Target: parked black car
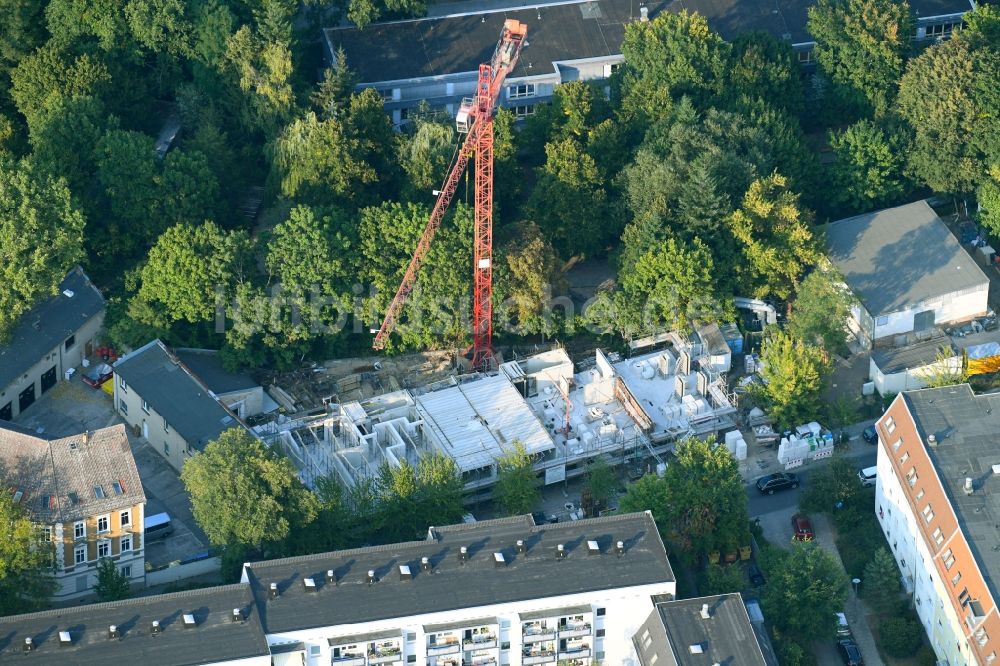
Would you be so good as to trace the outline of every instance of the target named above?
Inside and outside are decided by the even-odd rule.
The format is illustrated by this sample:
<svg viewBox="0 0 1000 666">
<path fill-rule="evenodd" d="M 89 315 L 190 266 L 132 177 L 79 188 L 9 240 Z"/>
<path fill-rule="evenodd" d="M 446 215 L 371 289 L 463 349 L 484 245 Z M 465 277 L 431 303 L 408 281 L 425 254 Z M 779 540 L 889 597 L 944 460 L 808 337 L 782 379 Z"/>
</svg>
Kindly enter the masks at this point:
<svg viewBox="0 0 1000 666">
<path fill-rule="evenodd" d="M 838 651 L 845 666 L 863 666 L 864 663 L 859 649 L 855 642 L 849 639 L 843 639 L 838 642 Z"/>
<path fill-rule="evenodd" d="M 748 569 L 748 574 L 750 582 L 754 587 L 759 587 L 764 585 L 766 581 L 760 569 L 755 565 L 750 565 Z"/>
<path fill-rule="evenodd" d="M 797 488 L 799 484 L 798 477 L 792 473 L 779 472 L 759 478 L 755 484 L 760 493 L 770 495 L 777 491 Z"/>
<path fill-rule="evenodd" d="M 874 426 L 867 426 L 862 433 L 862 437 L 867 444 L 876 445 L 878 441 L 878 436 Z"/>
</svg>

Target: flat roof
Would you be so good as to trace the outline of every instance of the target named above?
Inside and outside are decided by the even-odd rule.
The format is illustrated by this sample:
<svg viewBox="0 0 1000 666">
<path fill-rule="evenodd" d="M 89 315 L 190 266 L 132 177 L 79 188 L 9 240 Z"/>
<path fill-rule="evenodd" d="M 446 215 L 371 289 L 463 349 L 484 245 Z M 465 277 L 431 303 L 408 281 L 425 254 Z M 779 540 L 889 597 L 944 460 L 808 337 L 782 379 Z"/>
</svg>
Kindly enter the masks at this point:
<svg viewBox="0 0 1000 666">
<path fill-rule="evenodd" d="M 161 341 L 156 340 L 118 359 L 114 364 L 115 374 L 126 382 L 128 389 L 133 391 L 148 403 L 195 450 L 203 450 L 205 445 L 226 430 L 235 427 L 244 427 L 241 421 L 218 400 L 207 387 L 170 353 Z"/>
<path fill-rule="evenodd" d="M 847 284 L 872 316 L 894 313 L 922 303 L 963 290 L 988 285 L 987 277 L 925 200 L 840 220 L 827 225 L 826 234 L 830 258 L 842 273 Z"/>
<path fill-rule="evenodd" d="M 0 389 L 9 386 L 56 347 L 61 344 L 105 308 L 104 298 L 79 266 L 71 270 L 58 286 L 59 292 L 42 300 L 22 316 L 14 329 L 9 343 L 0 345 Z"/>
<path fill-rule="evenodd" d="M 1000 552 L 996 548 L 1000 538 L 1000 476 L 993 474 L 991 466 L 1000 463 L 998 447 L 1000 428 L 1000 394 L 975 395 L 968 384 L 911 391 L 902 393 L 923 442 L 933 433 L 938 445 L 924 447 L 932 461 L 960 525 L 994 598 L 1000 598 L 997 582 L 1000 577 Z M 966 477 L 973 477 L 975 493 L 970 496 L 963 491 Z"/>
<path fill-rule="evenodd" d="M 669 582 L 675 580 L 662 542 L 649 513 L 635 513 L 536 526 L 529 515 L 432 529 L 431 539 L 246 564 L 243 577 L 249 581 L 260 606 L 265 630 L 270 633 L 346 624 L 355 624 L 455 610 Z M 586 540 L 596 540 L 603 547 L 600 556 L 587 553 Z M 306 591 L 301 580 L 311 576 L 318 582 L 318 591 Z M 270 582 L 279 584 L 280 596 L 274 600 L 267 600 Z M 400 580 L 398 566 L 409 564 L 412 580 Z M 613 543 L 624 540 L 626 551 L 621 558 L 612 552 Z M 567 554 L 563 561 L 555 558 L 556 544 L 564 544 Z M 503 551 L 506 565 L 498 568 L 491 555 Z M 516 553 L 516 540 L 525 540 L 527 553 Z M 468 548 L 468 560 L 463 564 L 458 556 L 462 545 Z M 429 557 L 431 572 L 421 570 L 421 557 Z M 333 569 L 337 583 L 326 583 L 326 572 Z M 368 585 L 367 571 L 374 570 L 378 582 Z"/>
<path fill-rule="evenodd" d="M 956 353 L 950 339 L 946 337 L 939 337 L 896 348 L 874 348 L 871 353 L 871 359 L 883 374 L 892 374 L 904 371 L 923 367 L 935 362 L 942 349 L 946 349 L 951 353 Z"/>
<path fill-rule="evenodd" d="M 523 49 L 519 63 L 509 78 L 516 79 L 555 73 L 559 63 L 594 58 L 607 58 L 620 55 L 626 25 L 640 19 L 640 3 L 630 0 L 572 0 L 568 2 L 512 3 L 505 8 L 466 12 L 443 16 L 372 24 L 360 30 L 352 26 L 325 29 L 325 37 L 335 53 L 341 47 L 345 52 L 348 63 L 364 83 L 371 84 L 476 72 L 480 63 L 489 61 L 505 20 L 516 19 L 528 25 L 528 43 Z M 762 31 L 794 44 L 814 41 L 806 29 L 807 9 L 814 4 L 812 0 L 647 0 L 644 4 L 651 19 L 665 11 L 677 13 L 684 9 L 705 16 L 711 28 L 729 40 L 743 33 Z M 916 0 L 910 4 L 919 18 L 962 13 L 972 9 L 969 0 Z"/>
<path fill-rule="evenodd" d="M 77 520 L 143 503 L 147 500 L 123 424 L 59 439 L 44 439 L 25 432 L 0 420 L 0 484 L 22 494 L 17 503 L 25 508 L 33 520 L 47 524 Z"/>
<path fill-rule="evenodd" d="M 503 374 L 479 378 L 415 396 L 417 411 L 443 451 L 453 458 L 461 471 L 469 471 L 490 465 L 518 439 L 529 454 L 538 455 L 555 448 L 554 442 L 538 417 L 518 391 Z"/>
<path fill-rule="evenodd" d="M 140 597 L 123 601 L 86 605 L 0 618 L 0 662 L 14 661 L 22 657 L 25 638 L 31 638 L 35 646 L 34 652 L 24 658 L 25 663 L 68 664 L 75 666 L 99 666 L 140 663 L 159 666 L 185 666 L 250 658 L 269 654 L 267 642 L 248 586 L 237 584 L 154 596 Z M 193 614 L 197 624 L 194 628 L 184 627 L 182 614 Z M 70 646 L 60 646 L 59 634 L 68 630 L 72 641 Z M 110 625 L 116 625 L 120 635 L 119 640 L 109 640 L 108 633 Z M 238 608 L 244 615 L 246 622 L 232 622 L 232 612 Z M 152 636 L 151 624 L 154 620 L 160 623 L 161 632 Z"/>
<path fill-rule="evenodd" d="M 738 664 L 742 666 L 768 666 L 758 642 L 740 593 L 720 595 L 658 603 L 633 640 L 643 666 L 651 666 L 653 655 L 668 657 L 667 664 L 679 666 L 704 666 L 708 664 Z M 709 618 L 702 617 L 702 609 L 707 605 Z"/>
<path fill-rule="evenodd" d="M 220 394 L 250 390 L 260 386 L 250 375 L 228 371 L 224 368 L 218 352 L 214 350 L 181 348 L 173 350 L 175 354 L 213 393 Z"/>
</svg>

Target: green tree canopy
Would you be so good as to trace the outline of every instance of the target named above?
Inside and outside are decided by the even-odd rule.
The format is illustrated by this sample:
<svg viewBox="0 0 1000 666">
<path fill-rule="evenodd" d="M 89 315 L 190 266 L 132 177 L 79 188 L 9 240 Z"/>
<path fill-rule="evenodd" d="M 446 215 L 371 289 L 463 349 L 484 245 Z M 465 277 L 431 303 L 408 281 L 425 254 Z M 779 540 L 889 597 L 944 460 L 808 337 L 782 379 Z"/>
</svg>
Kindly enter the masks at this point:
<svg viewBox="0 0 1000 666">
<path fill-rule="evenodd" d="M 904 173 L 908 143 L 906 135 L 900 130 L 888 130 L 869 120 L 863 119 L 839 132 L 831 131 L 829 137 L 830 145 L 837 159 L 830 167 L 832 204 L 843 207 L 851 214 L 885 207 L 895 203 L 910 190 L 911 186 Z"/>
<path fill-rule="evenodd" d="M 429 198 L 433 189 L 439 188 L 456 151 L 456 139 L 454 125 L 450 119 L 439 121 L 420 118 L 415 121 L 415 128 L 411 136 L 405 138 L 400 144 L 400 161 L 408 178 L 409 198 L 419 200 Z"/>
<path fill-rule="evenodd" d="M 804 104 L 804 95 L 801 70 L 796 54 L 787 41 L 780 41 L 767 33 L 758 31 L 739 35 L 732 42 L 726 92 L 731 104 L 736 103 L 738 107 L 741 98 L 762 100 L 774 104 L 795 116 L 802 112 Z"/>
<path fill-rule="evenodd" d="M 559 293 L 565 282 L 563 271 L 563 262 L 557 257 L 554 249 L 537 226 L 531 222 L 524 222 L 517 225 L 511 238 L 502 245 L 498 254 L 502 256 L 501 270 L 494 274 L 498 278 L 494 293 L 502 297 L 504 302 L 495 306 L 521 333 L 547 331 L 547 324 L 544 320 L 546 302 L 554 292 Z"/>
<path fill-rule="evenodd" d="M 99 560 L 97 567 L 97 582 L 94 591 L 100 601 L 116 601 L 130 597 L 131 590 L 128 578 L 119 570 L 115 561 L 110 558 L 106 557 Z"/>
<path fill-rule="evenodd" d="M 215 546 L 245 545 L 258 549 L 285 539 L 291 531 L 303 528 L 315 519 L 319 503 L 315 495 L 302 485 L 292 462 L 266 446 L 243 429 L 229 429 L 207 445 L 203 451 L 187 460 L 182 471 L 181 478 L 191 498 L 193 516 Z"/>
<path fill-rule="evenodd" d="M 533 467 L 534 459 L 527 451 L 520 439 L 516 441 L 496 459 L 497 471 L 497 481 L 493 488 L 494 500 L 506 515 L 518 515 L 532 512 L 540 501 L 539 479 Z"/>
<path fill-rule="evenodd" d="M 3 491 L 0 495 L 0 616 L 36 610 L 48 602 L 49 595 L 56 589 L 51 567 L 54 554 L 52 546 L 46 541 L 40 540 L 38 532 L 22 506 L 14 503 L 12 493 Z"/>
<path fill-rule="evenodd" d="M 990 232 L 995 235 L 1000 235 L 1000 162 L 990 167 L 987 177 L 979 188 L 977 194 L 977 198 L 982 209 L 979 213 L 979 222 Z"/>
<path fill-rule="evenodd" d="M 820 0 L 808 12 L 808 30 L 816 40 L 815 54 L 820 65 L 839 86 L 854 93 L 879 116 L 885 116 L 891 108 L 910 48 L 911 39 L 914 32 L 914 21 L 907 0 Z"/>
<path fill-rule="evenodd" d="M 769 566 L 765 566 L 768 582 L 763 591 L 762 598 L 765 613 L 780 633 L 800 641 L 808 641 L 833 638 L 836 630 L 836 620 L 835 613 L 841 611 L 848 595 L 848 579 L 839 562 L 815 542 L 794 542 L 790 553 L 782 552 L 771 561 Z"/>
<path fill-rule="evenodd" d="M 788 332 L 778 331 L 769 334 L 765 340 L 761 355 L 761 377 L 765 382 L 758 392 L 773 419 L 782 427 L 791 427 L 814 419 L 821 410 L 821 393 L 830 369 L 829 356 L 823 349 L 809 345 Z"/>
<path fill-rule="evenodd" d="M 810 273 L 800 282 L 788 319 L 786 328 L 793 336 L 810 344 L 822 347 L 829 353 L 848 356 L 846 322 L 855 299 L 837 271 L 824 263 Z"/>
<path fill-rule="evenodd" d="M 753 182 L 744 197 L 740 208 L 733 213 L 729 220 L 730 228 L 742 247 L 745 265 L 750 269 L 743 282 L 757 298 L 776 296 L 785 300 L 791 296 L 805 271 L 819 260 L 822 255 L 812 231 L 812 214 L 800 205 L 798 195 L 789 189 L 787 179 L 776 172 L 771 175 Z"/>
<path fill-rule="evenodd" d="M 845 457 L 837 455 L 820 468 L 810 475 L 809 481 L 801 495 L 799 505 L 803 511 L 814 513 L 827 513 L 833 510 L 836 503 L 841 502 L 845 504 L 851 503 L 858 496 L 862 493 L 863 489 L 858 479 L 857 469 L 853 462 Z"/>
<path fill-rule="evenodd" d="M 11 73 L 11 94 L 18 109 L 27 120 L 30 128 L 47 107 L 57 99 L 89 95 L 101 98 L 107 93 L 111 79 L 108 69 L 104 64 L 87 54 L 76 56 L 67 53 L 49 43 L 23 58 Z"/>
<path fill-rule="evenodd" d="M 9 336 L 20 317 L 41 299 L 58 293 L 58 286 L 70 268 L 82 258 L 84 217 L 74 206 L 64 181 L 40 174 L 29 162 L 16 162 L 0 153 L 0 280 L 5 286 L 0 292 L 0 341 Z"/>
<path fill-rule="evenodd" d="M 865 566 L 864 575 L 862 579 L 864 597 L 869 606 L 880 615 L 885 616 L 898 612 L 902 604 L 900 597 L 900 572 L 890 552 L 884 547 L 880 547 L 875 552 L 870 562 Z"/>
</svg>

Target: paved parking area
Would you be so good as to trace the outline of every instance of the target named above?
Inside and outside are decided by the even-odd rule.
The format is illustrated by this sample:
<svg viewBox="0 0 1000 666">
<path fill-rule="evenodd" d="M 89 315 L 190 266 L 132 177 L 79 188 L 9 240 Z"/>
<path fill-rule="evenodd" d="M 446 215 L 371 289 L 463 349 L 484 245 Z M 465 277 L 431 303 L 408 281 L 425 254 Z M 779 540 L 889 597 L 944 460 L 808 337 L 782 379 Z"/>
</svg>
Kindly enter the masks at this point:
<svg viewBox="0 0 1000 666">
<path fill-rule="evenodd" d="M 129 433 L 129 440 L 147 498 L 146 516 L 165 511 L 170 514 L 174 528 L 174 533 L 165 539 L 147 544 L 146 561 L 155 567 L 186 558 L 208 550 L 208 540 L 192 518 L 190 499 L 177 474 L 159 454 L 142 438 Z M 58 383 L 14 421 L 47 437 L 63 437 L 124 422 L 114 409 L 111 396 L 84 384 L 78 373 L 73 379 Z"/>
</svg>

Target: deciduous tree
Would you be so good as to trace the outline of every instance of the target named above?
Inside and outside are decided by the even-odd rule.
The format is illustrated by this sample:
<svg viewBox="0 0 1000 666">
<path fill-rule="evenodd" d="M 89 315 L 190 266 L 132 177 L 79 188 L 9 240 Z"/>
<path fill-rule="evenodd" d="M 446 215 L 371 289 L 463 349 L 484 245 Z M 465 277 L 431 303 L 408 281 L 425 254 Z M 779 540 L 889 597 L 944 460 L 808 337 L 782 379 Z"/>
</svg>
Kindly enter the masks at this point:
<svg viewBox="0 0 1000 666">
<path fill-rule="evenodd" d="M 767 569 L 768 582 L 762 593 L 764 611 L 781 633 L 799 641 L 808 641 L 833 638 L 836 630 L 836 620 L 835 613 L 842 610 L 848 591 L 848 579 L 838 561 L 815 542 L 794 542 L 791 552 L 778 554 Z"/>
<path fill-rule="evenodd" d="M 11 73 L 11 95 L 18 109 L 27 120 L 30 128 L 53 99 L 92 95 L 100 98 L 107 92 L 111 79 L 108 67 L 88 54 L 73 56 L 48 43 L 24 57 Z"/>
<path fill-rule="evenodd" d="M 842 131 L 829 133 L 829 141 L 837 160 L 830 166 L 832 200 L 836 205 L 843 206 L 849 214 L 883 208 L 896 202 L 912 188 L 905 174 L 908 140 L 901 130 L 888 130 L 869 120 L 863 119 Z"/>
<path fill-rule="evenodd" d="M 496 459 L 497 471 L 497 481 L 493 488 L 493 496 L 500 509 L 507 515 L 527 514 L 534 510 L 540 500 L 539 479 L 533 467 L 534 457 L 528 453 L 520 439 L 516 441 Z"/>
<path fill-rule="evenodd" d="M 99 560 L 97 567 L 97 582 L 94 591 L 100 601 L 116 601 L 130 597 L 131 590 L 128 579 L 118 568 L 116 562 L 110 558 L 106 557 Z"/>
<path fill-rule="evenodd" d="M 821 265 L 808 274 L 799 284 L 787 323 L 787 330 L 795 337 L 808 343 L 822 347 L 829 353 L 848 356 L 847 339 L 847 319 L 855 299 L 844 282 L 843 278 L 836 269 L 822 261 Z"/>
<path fill-rule="evenodd" d="M 560 293 L 565 281 L 563 273 L 563 262 L 557 257 L 554 249 L 536 225 L 530 222 L 523 222 L 517 226 L 513 236 L 499 250 L 505 270 L 498 271 L 500 278 L 497 285 L 496 293 L 506 296 L 499 308 L 510 322 L 514 324 L 519 332 L 537 332 L 546 330 L 544 306 L 553 293 Z"/>
<path fill-rule="evenodd" d="M 2 492 L 0 496 L 0 616 L 36 610 L 47 602 L 50 594 L 56 590 L 51 567 L 54 552 L 51 544 L 39 538 L 39 534 L 22 505 L 14 503 L 12 492 Z"/>
<path fill-rule="evenodd" d="M 891 615 L 897 612 L 901 607 L 900 590 L 900 572 L 892 556 L 885 547 L 880 547 L 875 552 L 870 562 L 866 565 L 862 581 L 864 597 L 869 606 L 878 614 L 884 616 Z"/>
<path fill-rule="evenodd" d="M 782 331 L 772 332 L 765 340 L 761 356 L 762 365 L 760 374 L 765 383 L 757 392 L 775 421 L 782 427 L 789 427 L 812 420 L 819 414 L 821 406 L 821 393 L 830 369 L 829 356 L 823 349 L 807 344 L 790 333 Z"/>
<path fill-rule="evenodd" d="M 315 519 L 319 503 L 317 497 L 302 485 L 292 462 L 240 428 L 227 430 L 184 464 L 181 477 L 191 498 L 193 516 L 214 546 L 249 546 L 259 549 L 285 539 L 291 531 L 303 528 Z"/>
</svg>

